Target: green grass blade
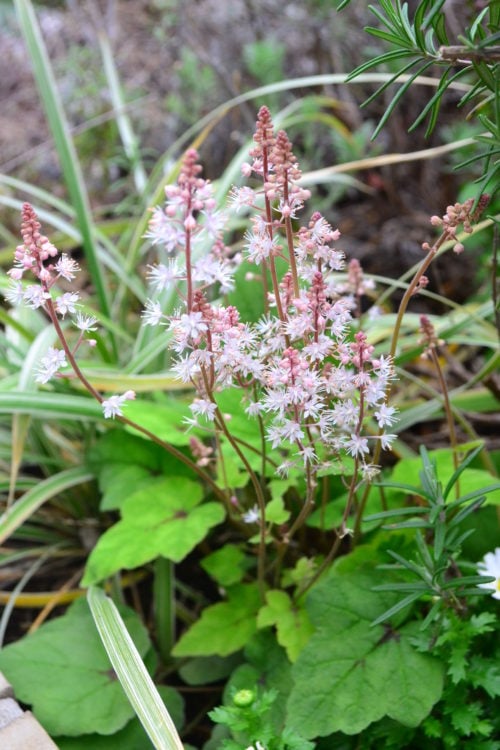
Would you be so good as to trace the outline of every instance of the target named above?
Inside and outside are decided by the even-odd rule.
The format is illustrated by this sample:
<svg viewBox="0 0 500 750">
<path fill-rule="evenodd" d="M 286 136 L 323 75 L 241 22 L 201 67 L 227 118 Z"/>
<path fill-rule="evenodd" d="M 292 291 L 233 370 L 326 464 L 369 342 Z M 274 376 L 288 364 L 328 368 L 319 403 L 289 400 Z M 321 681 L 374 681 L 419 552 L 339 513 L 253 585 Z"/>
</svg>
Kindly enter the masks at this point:
<svg viewBox="0 0 500 750">
<path fill-rule="evenodd" d="M 30 579 L 38 570 L 43 564 L 48 556 L 48 553 L 35 560 L 30 564 L 27 570 L 12 590 L 9 600 L 3 610 L 0 620 L 0 648 L 2 648 L 4 644 L 5 635 L 10 617 L 15 607 L 17 599 Z"/>
<path fill-rule="evenodd" d="M 110 311 L 106 283 L 97 256 L 97 250 L 94 235 L 94 227 L 85 185 L 77 155 L 57 88 L 51 65 L 34 9 L 30 0 L 14 0 L 21 29 L 28 49 L 39 94 L 52 133 L 71 201 L 75 209 L 78 224 L 81 232 L 86 258 L 100 309 L 108 316 Z"/>
<path fill-rule="evenodd" d="M 169 713 L 160 697 L 150 676 L 147 671 L 114 603 L 98 587 L 91 587 L 88 591 L 87 600 L 98 631 L 111 663 L 130 702 L 156 750 L 183 750 L 183 746 Z"/>
<path fill-rule="evenodd" d="M 372 628 L 373 627 L 380 624 L 389 619 L 398 612 L 411 604 L 421 597 L 424 592 L 419 590 L 404 598 L 395 605 L 389 609 L 371 623 Z"/>
<path fill-rule="evenodd" d="M 126 112 L 118 74 L 108 38 L 102 31 L 98 37 L 105 72 L 115 116 L 115 119 L 125 152 L 131 166 L 135 187 L 139 195 L 143 195 L 147 182 L 147 175 L 141 160 L 137 139 L 132 129 L 131 122 Z"/>
<path fill-rule="evenodd" d="M 18 528 L 44 503 L 51 498 L 72 487 L 91 480 L 95 477 L 86 467 L 77 467 L 62 471 L 44 480 L 28 491 L 7 510 L 0 518 L 0 545 Z"/>
<path fill-rule="evenodd" d="M 0 393 L 0 415 L 29 414 L 34 418 L 43 419 L 99 420 L 104 418 L 102 409 L 98 402 L 89 397 L 56 393 L 47 391 L 41 392 L 9 391 Z"/>
</svg>

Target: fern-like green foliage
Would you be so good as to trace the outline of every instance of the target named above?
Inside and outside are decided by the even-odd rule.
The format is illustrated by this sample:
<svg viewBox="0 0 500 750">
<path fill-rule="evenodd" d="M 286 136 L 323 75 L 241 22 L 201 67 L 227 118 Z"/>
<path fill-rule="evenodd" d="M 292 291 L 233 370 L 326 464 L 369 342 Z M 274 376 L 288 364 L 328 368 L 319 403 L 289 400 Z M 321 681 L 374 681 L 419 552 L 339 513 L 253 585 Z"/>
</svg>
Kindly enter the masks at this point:
<svg viewBox="0 0 500 750">
<path fill-rule="evenodd" d="M 467 108 L 466 118 L 476 115 L 485 131 L 475 137 L 479 147 L 476 153 L 459 167 L 481 160 L 483 165 L 478 196 L 487 189 L 491 192 L 498 190 L 500 166 L 500 80 L 499 71 L 500 49 L 500 3 L 496 0 L 490 0 L 485 7 L 470 18 L 466 27 L 456 40 L 450 41 L 444 9 L 445 0 L 422 0 L 411 15 L 409 5 L 398 0 L 379 0 L 368 7 L 377 20 L 377 24 L 366 28 L 367 33 L 387 43 L 391 48 L 359 65 L 350 75 L 350 80 L 369 70 L 386 65 L 393 69 L 396 62 L 397 69 L 393 76 L 375 91 L 365 104 L 370 102 L 395 83 L 400 83 L 376 128 L 373 137 L 382 129 L 398 104 L 418 77 L 427 73 L 439 71 L 440 79 L 435 91 L 410 127 L 410 132 L 427 120 L 426 136 L 432 132 L 437 122 L 443 96 L 451 84 L 459 80 L 470 86 L 458 103 L 459 108 Z M 345 7 L 350 0 L 342 0 L 337 9 Z"/>
</svg>

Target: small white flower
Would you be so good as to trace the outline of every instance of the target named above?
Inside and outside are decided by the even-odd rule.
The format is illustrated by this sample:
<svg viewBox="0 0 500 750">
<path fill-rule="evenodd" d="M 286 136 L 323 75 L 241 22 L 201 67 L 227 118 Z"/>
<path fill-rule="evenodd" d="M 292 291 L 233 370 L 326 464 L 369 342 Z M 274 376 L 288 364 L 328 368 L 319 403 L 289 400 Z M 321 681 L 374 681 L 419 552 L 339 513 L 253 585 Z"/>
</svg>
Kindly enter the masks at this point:
<svg viewBox="0 0 500 750">
<path fill-rule="evenodd" d="M 72 314 L 76 312 L 76 305 L 79 299 L 79 295 L 76 293 L 67 292 L 58 297 L 55 302 L 55 306 L 58 313 L 63 317 L 68 313 L 68 312 Z"/>
<path fill-rule="evenodd" d="M 148 230 L 143 237 L 151 239 L 153 245 L 158 244 L 164 245 L 166 251 L 170 253 L 174 252 L 179 245 L 182 246 L 184 242 L 184 235 L 182 231 L 171 219 L 162 208 L 156 207 L 153 211 L 152 217 L 149 223 Z"/>
<path fill-rule="evenodd" d="M 9 287 L 3 294 L 5 298 L 11 305 L 16 306 L 20 305 L 24 298 L 24 292 L 22 284 L 19 282 L 13 282 Z"/>
<path fill-rule="evenodd" d="M 193 413 L 194 416 L 203 416 L 210 421 L 213 421 L 215 418 L 215 413 L 217 409 L 217 404 L 207 399 L 203 399 L 197 398 L 189 407 Z"/>
<path fill-rule="evenodd" d="M 181 275 L 175 259 L 168 261 L 166 265 L 162 264 L 152 265 L 148 266 L 147 278 L 150 283 L 158 293 L 169 287 L 172 283 L 181 277 Z"/>
<path fill-rule="evenodd" d="M 163 316 L 162 310 L 159 302 L 157 301 L 147 300 L 145 308 L 142 313 L 141 316 L 143 319 L 145 325 L 155 326 L 159 324 Z"/>
<path fill-rule="evenodd" d="M 253 206 L 256 196 L 254 190 L 245 186 L 240 188 L 233 187 L 230 193 L 229 203 L 233 206 L 236 213 L 238 213 L 242 208 Z"/>
<path fill-rule="evenodd" d="M 200 336 L 208 328 L 207 324 L 203 321 L 203 315 L 201 311 L 196 311 L 189 314 L 183 313 L 175 324 L 175 331 L 182 337 L 188 339 L 194 339 Z"/>
<path fill-rule="evenodd" d="M 479 575 L 491 576 L 495 578 L 494 581 L 481 584 L 477 584 L 480 588 L 491 589 L 493 598 L 500 600 L 500 547 L 497 547 L 494 552 L 490 552 L 485 555 L 482 561 L 479 562 L 477 567 Z"/>
<path fill-rule="evenodd" d="M 381 428 L 392 425 L 397 419 L 396 415 L 395 417 L 396 409 L 393 407 L 387 406 L 384 402 L 379 407 L 377 411 L 375 411 L 375 417 L 377 418 L 378 426 Z"/>
<path fill-rule="evenodd" d="M 57 262 L 54 267 L 58 274 L 60 276 L 64 278 L 69 281 L 73 280 L 79 270 L 79 266 L 77 262 L 68 256 L 64 252 Z"/>
<path fill-rule="evenodd" d="M 50 299 L 50 294 L 44 291 L 42 287 L 38 285 L 29 285 L 26 289 L 23 295 L 23 299 L 26 304 L 33 309 L 37 309 L 44 306 L 47 299 Z"/>
<path fill-rule="evenodd" d="M 65 351 L 50 347 L 47 353 L 40 362 L 37 369 L 37 373 L 35 377 L 35 381 L 44 384 L 48 382 L 59 370 L 61 368 L 66 366 L 66 360 Z"/>
<path fill-rule="evenodd" d="M 258 523 L 260 520 L 260 512 L 258 507 L 256 504 L 242 515 L 243 521 L 248 524 L 253 523 Z"/>
<path fill-rule="evenodd" d="M 369 453 L 368 442 L 366 438 L 363 438 L 354 434 L 351 434 L 351 439 L 346 441 L 345 446 L 346 449 L 349 454 L 354 457 Z"/>
<path fill-rule="evenodd" d="M 121 395 L 114 395 L 102 402 L 103 413 L 105 418 L 113 418 L 116 416 L 124 416 L 121 408 L 125 401 L 135 399 L 135 391 L 129 390 Z"/>
<path fill-rule="evenodd" d="M 179 358 L 172 368 L 173 374 L 183 382 L 187 383 L 201 371 L 195 357 L 190 354 Z"/>
<path fill-rule="evenodd" d="M 98 319 L 93 316 L 84 315 L 80 312 L 78 312 L 74 321 L 74 325 L 83 332 L 95 331 L 98 329 L 95 325 Z"/>
<path fill-rule="evenodd" d="M 380 467 L 376 465 L 370 464 L 366 464 L 361 467 L 361 471 L 363 478 L 367 482 L 371 482 L 380 472 Z"/>
<path fill-rule="evenodd" d="M 393 442 L 398 436 L 394 434 L 382 433 L 379 437 L 382 449 L 383 450 L 390 450 Z"/>
</svg>

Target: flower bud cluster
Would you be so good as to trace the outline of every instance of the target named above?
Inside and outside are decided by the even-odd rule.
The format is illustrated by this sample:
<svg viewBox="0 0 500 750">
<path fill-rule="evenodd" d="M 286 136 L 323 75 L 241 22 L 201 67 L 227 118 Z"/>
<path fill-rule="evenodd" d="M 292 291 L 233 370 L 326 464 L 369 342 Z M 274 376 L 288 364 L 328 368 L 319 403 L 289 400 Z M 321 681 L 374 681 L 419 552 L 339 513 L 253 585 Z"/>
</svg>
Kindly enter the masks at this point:
<svg viewBox="0 0 500 750">
<path fill-rule="evenodd" d="M 79 295 L 75 292 L 54 293 L 54 287 L 59 278 L 72 282 L 79 270 L 78 263 L 65 253 L 60 254 L 56 248 L 41 232 L 41 225 L 33 208 L 29 203 L 24 203 L 22 210 L 22 219 L 21 232 L 24 243 L 16 248 L 13 268 L 7 271 L 13 283 L 4 296 L 14 305 L 23 304 L 33 309 L 39 309 L 45 312 L 55 326 L 63 348 L 50 347 L 38 364 L 35 379 L 37 383 L 45 384 L 54 377 L 61 377 L 61 371 L 70 364 L 74 370 L 76 366 L 75 355 L 84 340 L 91 346 L 95 345 L 95 340 L 86 336 L 97 329 L 95 325 L 97 320 L 94 316 L 86 315 L 79 310 Z M 99 397 L 105 417 L 113 417 L 122 414 L 121 407 L 124 402 L 135 397 L 134 391 L 128 391 L 122 396 L 112 396 L 106 400 Z M 80 332 L 71 350 L 59 322 L 59 318 L 64 319 L 68 314 L 73 316 L 72 323 Z M 25 273 L 29 275 L 37 282 L 32 284 L 22 284 Z"/>
<path fill-rule="evenodd" d="M 76 315 L 75 324 L 80 330 L 79 346 L 85 332 L 93 330 L 94 318 L 83 316 L 77 310 L 79 295 L 74 292 L 67 292 L 55 296 L 52 291 L 55 283 L 61 278 L 72 282 L 79 269 L 77 262 L 65 254 L 61 254 L 41 231 L 41 225 L 33 208 L 29 203 L 24 203 L 22 210 L 22 219 L 21 232 L 24 243 L 16 248 L 13 268 L 8 271 L 12 283 L 5 296 L 13 305 L 24 304 L 31 308 L 44 310 L 52 318 L 56 317 L 65 318 L 66 314 Z M 51 347 L 39 363 L 36 382 L 45 383 L 67 365 L 66 354 L 63 350 Z M 37 282 L 30 284 L 22 284 L 25 273 L 29 275 Z"/>
<path fill-rule="evenodd" d="M 456 203 L 447 207 L 446 212 L 442 217 L 435 215 L 431 217 L 431 224 L 444 230 L 449 240 L 456 240 L 457 232 L 462 225 L 464 233 L 472 234 L 472 224 L 476 222 L 487 206 L 489 202 L 489 197 L 486 193 L 479 197 L 476 207 L 474 198 L 467 199 L 464 203 Z M 453 249 L 456 254 L 460 254 L 465 248 L 461 242 L 456 241 Z"/>
<path fill-rule="evenodd" d="M 419 343 L 424 345 L 424 351 L 422 355 L 424 358 L 429 356 L 430 352 L 437 349 L 445 343 L 443 339 L 438 338 L 434 326 L 426 315 L 420 315 L 420 326 L 419 331 L 421 334 L 421 338 L 419 339 Z"/>
<path fill-rule="evenodd" d="M 157 295 L 166 289 L 175 286 L 177 292 L 185 297 L 189 315 L 192 311 L 194 287 L 202 289 L 217 284 L 223 294 L 233 289 L 232 269 L 238 258 L 229 259 L 229 251 L 222 240 L 226 217 L 217 208 L 211 183 L 200 176 L 202 168 L 198 163 L 198 154 L 195 149 L 189 149 L 184 157 L 177 184 L 165 186 L 166 203 L 164 207 L 155 207 L 146 236 L 155 245 L 159 245 L 172 257 L 165 263 L 158 263 L 148 267 L 148 277 Z M 156 325 L 165 321 L 158 303 L 150 300 L 143 315 L 146 325 Z M 181 282 L 187 284 L 187 293 L 183 293 Z M 179 253 L 182 257 L 183 263 L 179 263 Z"/>
</svg>

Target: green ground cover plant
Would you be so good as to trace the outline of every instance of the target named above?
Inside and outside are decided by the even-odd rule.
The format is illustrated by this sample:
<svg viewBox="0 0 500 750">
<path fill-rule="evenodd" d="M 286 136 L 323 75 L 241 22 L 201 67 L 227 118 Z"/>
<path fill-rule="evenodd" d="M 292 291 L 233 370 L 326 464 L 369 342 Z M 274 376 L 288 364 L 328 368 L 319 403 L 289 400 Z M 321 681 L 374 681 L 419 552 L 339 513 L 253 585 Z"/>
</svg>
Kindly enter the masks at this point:
<svg viewBox="0 0 500 750">
<path fill-rule="evenodd" d="M 12 439 L 8 470 L 0 478 L 7 502 L 0 523 L 3 568 L 20 564 L 23 570 L 0 620 L 2 641 L 12 609 L 39 568 L 72 571 L 25 636 L 0 649 L 0 668 L 63 750 L 194 747 L 205 750 L 328 750 L 336 748 L 498 748 L 500 679 L 497 614 L 500 575 L 498 454 L 478 432 L 471 414 L 493 417 L 498 411 L 498 317 L 495 281 L 462 306 L 441 296 L 442 314 L 418 314 L 410 308 L 415 299 L 430 299 L 427 273 L 438 257 L 460 265 L 471 243 L 495 246 L 497 159 L 497 3 L 488 3 L 463 38 L 470 58 L 456 75 L 435 44 L 448 45 L 440 2 L 420 2 L 410 21 L 408 6 L 383 0 L 372 8 L 381 25 L 371 33 L 395 45 L 397 54 L 382 55 L 354 72 L 402 58 L 406 68 L 385 78 L 387 85 L 419 63 L 388 108 L 388 114 L 433 62 L 447 67 L 424 111 L 434 125 L 445 90 L 458 80 L 468 88 L 462 104 L 480 97 L 484 170 L 468 196 L 430 216 L 420 260 L 402 279 L 374 278 L 336 248 L 340 233 L 316 207 L 311 181 L 302 173 L 281 114 L 275 119 L 266 105 L 259 108 L 252 140 L 216 184 L 203 177 L 200 136 L 183 151 L 167 175 L 146 177 L 128 121 L 120 123 L 145 213 L 113 227 L 120 241 L 94 221 L 31 4 L 16 0 L 54 129 L 74 209 L 32 188 L 21 207 L 21 239 L 2 284 L 9 308 L 3 311 L 2 413 L 2 446 Z M 474 352 L 476 373 L 460 385 L 452 384 L 451 356 L 456 349 Z M 426 447 L 427 424 L 445 424 L 448 441 L 437 450 Z M 45 220 L 55 210 L 61 215 L 58 238 L 46 235 Z M 79 262 L 66 239 L 74 235 L 85 251 Z M 74 598 L 62 614 L 47 620 L 50 610 Z M 119 86 L 109 58 L 107 68 L 119 103 Z M 420 451 L 408 437 L 412 430 L 422 430 Z M 77 286 L 82 267 L 88 268 L 88 283 Z"/>
</svg>

